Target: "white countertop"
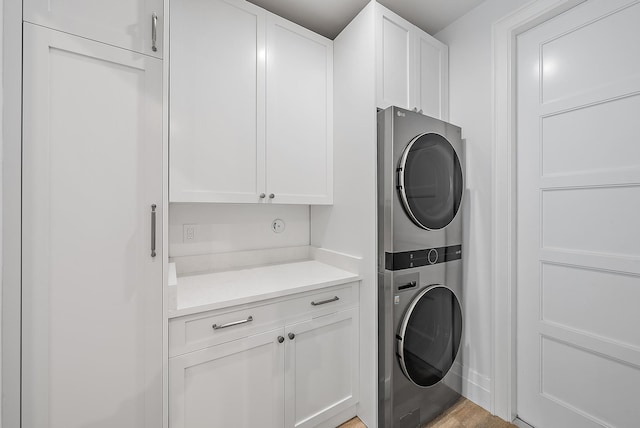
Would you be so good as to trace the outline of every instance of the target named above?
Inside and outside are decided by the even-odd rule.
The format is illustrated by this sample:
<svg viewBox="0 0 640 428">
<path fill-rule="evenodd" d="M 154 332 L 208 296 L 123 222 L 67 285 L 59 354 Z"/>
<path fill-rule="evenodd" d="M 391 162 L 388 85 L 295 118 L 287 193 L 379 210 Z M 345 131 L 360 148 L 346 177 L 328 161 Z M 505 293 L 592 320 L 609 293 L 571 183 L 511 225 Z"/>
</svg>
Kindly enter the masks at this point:
<svg viewBox="0 0 640 428">
<path fill-rule="evenodd" d="M 176 307 L 169 310 L 170 318 L 211 310 L 259 301 L 346 283 L 361 279 L 357 274 L 314 260 L 297 262 L 220 272 L 178 277 L 176 288 Z"/>
</svg>

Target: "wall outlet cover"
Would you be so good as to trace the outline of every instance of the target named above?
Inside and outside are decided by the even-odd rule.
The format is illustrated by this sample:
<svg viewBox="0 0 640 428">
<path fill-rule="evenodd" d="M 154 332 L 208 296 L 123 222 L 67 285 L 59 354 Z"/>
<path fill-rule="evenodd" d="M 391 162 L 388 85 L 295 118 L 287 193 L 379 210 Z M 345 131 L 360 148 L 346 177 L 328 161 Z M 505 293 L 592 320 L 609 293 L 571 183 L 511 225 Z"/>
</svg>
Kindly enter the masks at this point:
<svg viewBox="0 0 640 428">
<path fill-rule="evenodd" d="M 281 219 L 275 219 L 272 223 L 271 227 L 274 233 L 282 233 L 285 229 L 285 222 Z"/>
<path fill-rule="evenodd" d="M 192 224 L 184 224 L 183 227 L 183 242 L 194 242 L 196 237 L 196 226 L 198 225 Z"/>
</svg>

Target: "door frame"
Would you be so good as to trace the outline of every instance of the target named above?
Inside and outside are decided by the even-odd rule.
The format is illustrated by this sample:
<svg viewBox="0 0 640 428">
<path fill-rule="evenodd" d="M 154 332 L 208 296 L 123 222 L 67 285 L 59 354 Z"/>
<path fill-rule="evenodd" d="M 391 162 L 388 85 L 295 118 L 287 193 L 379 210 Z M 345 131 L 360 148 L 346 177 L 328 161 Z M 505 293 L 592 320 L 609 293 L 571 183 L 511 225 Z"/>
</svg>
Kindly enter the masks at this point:
<svg viewBox="0 0 640 428">
<path fill-rule="evenodd" d="M 495 22 L 492 27 L 492 70 L 493 154 L 492 177 L 493 198 L 492 227 L 492 283 L 491 334 L 491 412 L 510 422 L 517 417 L 516 384 L 516 331 L 517 315 L 516 310 L 517 238 L 516 233 L 517 215 L 516 194 L 517 190 L 516 125 L 516 69 L 517 53 L 516 36 L 578 5 L 587 0 L 534 0 Z"/>
<path fill-rule="evenodd" d="M 2 196 L 1 209 L 2 223 L 1 240 L 2 272 L 1 285 L 2 289 L 1 318 L 1 386 L 2 390 L 1 425 L 7 427 L 21 427 L 21 260 L 21 225 L 22 209 L 21 205 L 22 143 L 22 2 L 18 0 L 4 0 L 4 9 L 0 13 L 3 25 L 1 37 L 2 41 L 2 105 Z"/>
</svg>

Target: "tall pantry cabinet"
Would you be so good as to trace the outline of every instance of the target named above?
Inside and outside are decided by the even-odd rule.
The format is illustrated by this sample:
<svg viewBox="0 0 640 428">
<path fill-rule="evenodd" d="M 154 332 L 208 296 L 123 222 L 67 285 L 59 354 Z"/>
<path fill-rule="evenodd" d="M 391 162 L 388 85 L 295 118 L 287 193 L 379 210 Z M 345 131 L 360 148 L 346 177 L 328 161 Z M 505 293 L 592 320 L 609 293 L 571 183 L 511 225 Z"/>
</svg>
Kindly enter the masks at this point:
<svg viewBox="0 0 640 428">
<path fill-rule="evenodd" d="M 163 195 L 162 88 L 161 31 L 162 1 L 125 0 L 102 2 L 24 0 L 22 251 L 22 427 L 27 428 L 115 427 L 124 428 L 155 428 L 163 426 L 163 286 L 162 218 L 164 214 Z"/>
</svg>

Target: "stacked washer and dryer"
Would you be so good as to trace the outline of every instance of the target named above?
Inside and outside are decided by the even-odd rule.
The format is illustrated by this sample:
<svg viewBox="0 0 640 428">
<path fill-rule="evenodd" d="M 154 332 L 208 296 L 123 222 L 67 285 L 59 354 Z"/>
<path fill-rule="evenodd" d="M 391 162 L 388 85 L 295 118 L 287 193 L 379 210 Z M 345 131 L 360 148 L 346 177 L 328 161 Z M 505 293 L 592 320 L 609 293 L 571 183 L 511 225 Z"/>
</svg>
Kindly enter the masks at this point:
<svg viewBox="0 0 640 428">
<path fill-rule="evenodd" d="M 379 415 L 378 420 L 380 428 L 416 428 L 433 419 L 459 399 L 462 385 L 461 377 L 450 371 L 459 354 L 463 325 L 462 290 L 462 223 L 461 206 L 464 189 L 463 153 L 460 127 L 424 115 L 396 107 L 390 107 L 378 113 L 378 247 Z"/>
</svg>

